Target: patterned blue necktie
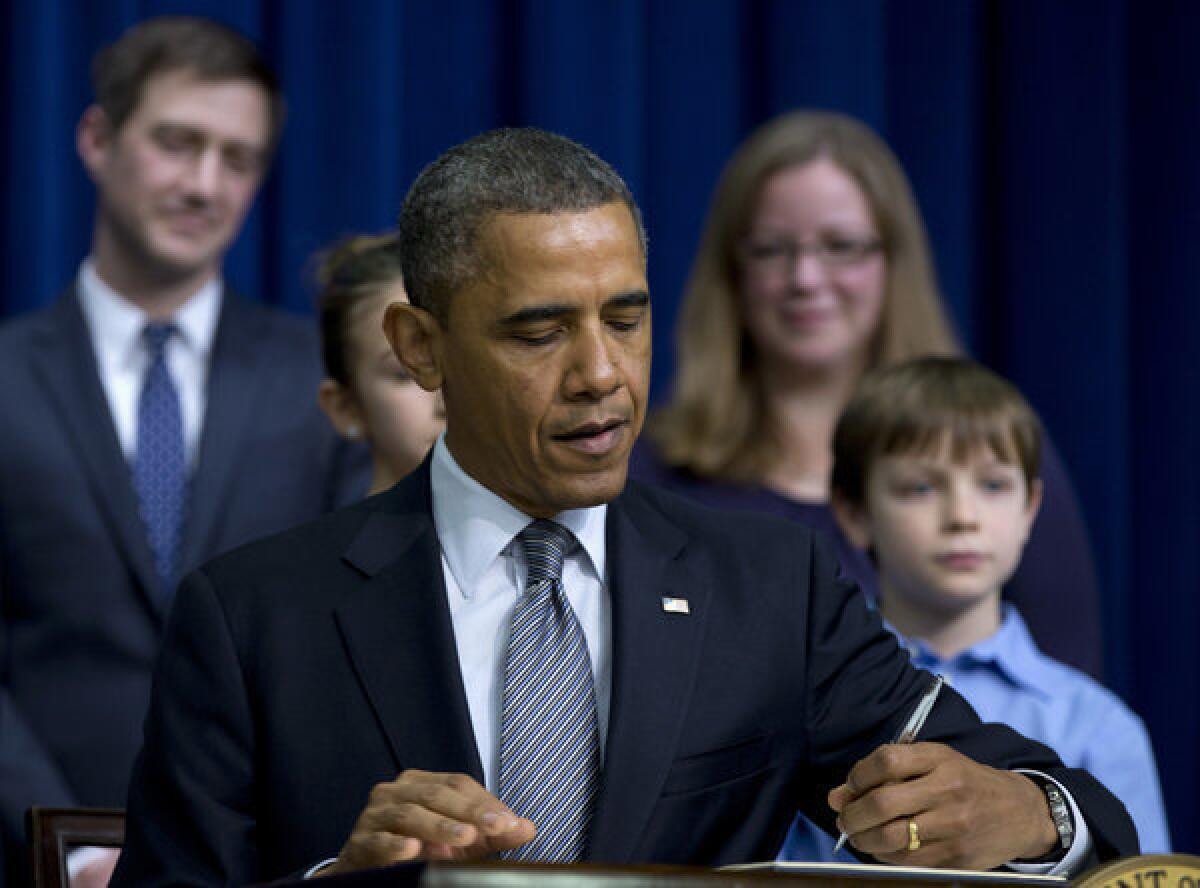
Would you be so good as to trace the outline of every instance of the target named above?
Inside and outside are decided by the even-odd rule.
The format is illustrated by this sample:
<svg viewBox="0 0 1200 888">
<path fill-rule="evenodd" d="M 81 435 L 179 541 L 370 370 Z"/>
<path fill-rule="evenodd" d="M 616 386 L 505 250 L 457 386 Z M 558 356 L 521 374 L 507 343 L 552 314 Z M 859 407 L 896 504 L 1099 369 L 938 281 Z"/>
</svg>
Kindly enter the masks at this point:
<svg viewBox="0 0 1200 888">
<path fill-rule="evenodd" d="M 527 586 L 513 614 L 506 662 L 502 712 L 499 797 L 518 815 L 532 820 L 538 831 L 533 842 L 504 854 L 505 859 L 550 862 L 571 862 L 582 857 L 591 821 L 600 772 L 598 732 L 593 675 L 586 639 L 561 584 L 563 561 L 575 538 L 568 529 L 548 520 L 536 520 L 519 534 L 528 565 Z"/>
<path fill-rule="evenodd" d="M 132 475 L 140 511 L 160 582 L 160 592 L 164 597 L 172 593 L 176 578 L 187 490 L 186 464 L 180 401 L 165 360 L 166 345 L 177 329 L 171 323 L 147 323 L 142 333 L 148 361 L 138 404 L 136 449 Z"/>
</svg>

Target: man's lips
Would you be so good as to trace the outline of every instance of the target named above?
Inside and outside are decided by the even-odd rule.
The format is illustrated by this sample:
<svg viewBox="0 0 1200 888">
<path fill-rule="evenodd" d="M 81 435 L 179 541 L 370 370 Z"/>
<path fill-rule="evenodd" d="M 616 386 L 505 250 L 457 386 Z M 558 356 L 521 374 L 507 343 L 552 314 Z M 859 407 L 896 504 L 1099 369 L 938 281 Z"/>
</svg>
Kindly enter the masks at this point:
<svg viewBox="0 0 1200 888">
<path fill-rule="evenodd" d="M 611 419 L 607 420 L 591 422 L 576 426 L 566 431 L 551 435 L 552 439 L 578 451 L 593 455 L 604 454 L 611 450 L 619 443 L 628 424 L 628 420 L 620 419 Z"/>
<path fill-rule="evenodd" d="M 175 232 L 187 235 L 192 235 L 205 233 L 217 227 L 218 221 L 211 213 L 191 211 L 171 211 L 164 216 L 169 229 Z"/>
</svg>

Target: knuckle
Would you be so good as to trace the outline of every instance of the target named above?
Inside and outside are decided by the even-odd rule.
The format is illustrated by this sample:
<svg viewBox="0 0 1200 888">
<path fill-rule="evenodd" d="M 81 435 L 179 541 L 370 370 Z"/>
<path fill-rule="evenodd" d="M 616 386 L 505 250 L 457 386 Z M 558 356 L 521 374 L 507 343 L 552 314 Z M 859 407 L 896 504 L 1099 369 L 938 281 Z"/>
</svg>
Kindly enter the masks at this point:
<svg viewBox="0 0 1200 888">
<path fill-rule="evenodd" d="M 378 783 L 373 786 L 369 792 L 368 797 L 368 807 L 376 807 L 386 804 L 391 790 L 391 784 L 387 783 Z"/>
<path fill-rule="evenodd" d="M 962 840 L 957 837 L 965 836 L 970 833 L 974 822 L 967 812 L 963 810 L 959 810 L 953 814 L 950 820 L 950 827 L 955 838 L 951 840 L 957 842 Z"/>
<path fill-rule="evenodd" d="M 947 782 L 944 790 L 948 797 L 958 802 L 964 801 L 970 798 L 972 794 L 968 782 L 964 779 L 962 775 L 956 775 Z"/>
<path fill-rule="evenodd" d="M 890 819 L 888 803 L 891 796 L 882 789 L 878 789 L 862 797 L 860 801 L 860 814 L 867 820 L 874 822 L 883 822 Z"/>
<path fill-rule="evenodd" d="M 869 797 L 874 806 L 875 812 L 880 817 L 888 816 L 899 810 L 899 795 L 898 786 L 885 786 L 876 789 Z"/>
<path fill-rule="evenodd" d="M 369 852 L 378 854 L 380 852 L 385 851 L 388 845 L 388 838 L 386 834 L 382 833 L 373 833 L 366 837 L 364 844 Z"/>
<path fill-rule="evenodd" d="M 436 784 L 424 783 L 415 788 L 412 799 L 425 808 L 432 809 L 436 807 L 441 797 L 441 789 Z"/>
<path fill-rule="evenodd" d="M 392 826 L 406 834 L 412 834 L 411 830 L 419 820 L 421 809 L 415 804 L 408 802 L 403 802 L 394 806 L 390 812 Z"/>
<path fill-rule="evenodd" d="M 963 838 L 954 838 L 945 842 L 943 852 L 947 863 L 952 864 L 959 864 L 964 862 L 968 859 L 969 845 Z"/>
<path fill-rule="evenodd" d="M 406 769 L 401 772 L 394 782 L 401 785 L 409 785 L 418 784 L 426 781 L 432 776 L 429 772 L 417 769 Z"/>
<path fill-rule="evenodd" d="M 475 781 L 467 775 L 459 773 L 448 774 L 446 781 L 446 785 L 452 789 L 460 792 L 469 791 L 475 785 Z"/>
<path fill-rule="evenodd" d="M 879 764 L 882 770 L 889 775 L 894 773 L 899 770 L 902 754 L 900 748 L 894 745 L 885 745 L 880 748 L 878 752 Z"/>
</svg>

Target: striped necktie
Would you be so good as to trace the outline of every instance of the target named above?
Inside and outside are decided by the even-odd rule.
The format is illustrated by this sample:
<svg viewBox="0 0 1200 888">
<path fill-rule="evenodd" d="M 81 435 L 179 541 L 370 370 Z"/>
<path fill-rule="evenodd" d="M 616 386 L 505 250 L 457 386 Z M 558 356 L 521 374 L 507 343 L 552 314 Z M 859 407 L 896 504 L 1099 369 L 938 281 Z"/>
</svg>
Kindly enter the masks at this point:
<svg viewBox="0 0 1200 888">
<path fill-rule="evenodd" d="M 533 821 L 538 831 L 534 841 L 502 855 L 511 860 L 570 862 L 581 858 L 590 826 L 600 770 L 598 731 L 593 677 L 586 639 L 562 586 L 564 556 L 575 541 L 569 530 L 549 520 L 536 520 L 519 533 L 528 567 L 526 588 L 514 611 L 506 660 L 502 712 L 499 796 L 516 814 Z"/>
<path fill-rule="evenodd" d="M 186 464 L 180 401 L 166 363 L 165 351 L 168 341 L 177 331 L 172 323 L 148 323 L 141 334 L 149 358 L 138 403 L 136 450 L 132 468 L 133 483 L 160 585 L 160 595 L 171 595 L 176 580 L 187 492 Z"/>
</svg>

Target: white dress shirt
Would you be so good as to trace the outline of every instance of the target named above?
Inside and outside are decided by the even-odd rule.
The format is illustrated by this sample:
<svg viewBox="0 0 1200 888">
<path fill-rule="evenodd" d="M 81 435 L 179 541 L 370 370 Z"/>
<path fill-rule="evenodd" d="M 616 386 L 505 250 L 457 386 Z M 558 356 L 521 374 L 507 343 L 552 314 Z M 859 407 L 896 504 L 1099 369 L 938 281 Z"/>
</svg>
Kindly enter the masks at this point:
<svg viewBox="0 0 1200 888">
<path fill-rule="evenodd" d="M 459 661 L 476 742 L 484 772 L 486 788 L 495 794 L 498 780 L 503 679 L 511 616 L 525 585 L 526 567 L 522 545 L 514 538 L 533 520 L 467 475 L 450 454 L 442 435 L 435 444 L 431 465 L 432 514 L 442 550 L 442 564 Z M 563 586 L 586 639 L 594 677 L 601 757 L 605 747 L 611 691 L 611 605 L 606 573 L 605 524 L 607 505 L 558 513 L 554 520 L 571 530 L 579 544 L 568 552 L 563 569 Z"/>
<path fill-rule="evenodd" d="M 101 280 L 90 257 L 80 265 L 77 292 L 97 363 L 97 368 L 123 455 L 131 465 L 135 457 L 137 441 L 137 408 L 149 357 L 141 336 L 148 316 Z M 220 310 L 222 282 L 215 277 L 192 296 L 172 319 L 179 332 L 168 341 L 165 355 L 169 373 L 179 395 L 186 456 L 189 468 L 194 470 L 205 409 L 208 365 Z M 88 846 L 72 850 L 67 857 L 69 875 L 73 878 L 91 862 L 117 853 L 111 849 Z"/>
<path fill-rule="evenodd" d="M 136 453 L 137 409 L 149 356 L 141 337 L 148 316 L 101 280 L 90 257 L 83 262 L 78 277 L 79 299 L 97 361 L 97 367 L 123 454 L 131 464 Z M 171 378 L 179 395 L 186 457 L 190 468 L 195 466 L 205 409 L 209 362 L 221 304 L 222 284 L 220 278 L 213 278 L 185 303 L 172 319 L 179 332 L 166 345 L 166 361 Z"/>
</svg>

